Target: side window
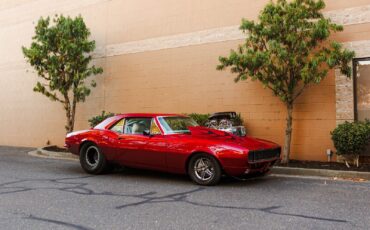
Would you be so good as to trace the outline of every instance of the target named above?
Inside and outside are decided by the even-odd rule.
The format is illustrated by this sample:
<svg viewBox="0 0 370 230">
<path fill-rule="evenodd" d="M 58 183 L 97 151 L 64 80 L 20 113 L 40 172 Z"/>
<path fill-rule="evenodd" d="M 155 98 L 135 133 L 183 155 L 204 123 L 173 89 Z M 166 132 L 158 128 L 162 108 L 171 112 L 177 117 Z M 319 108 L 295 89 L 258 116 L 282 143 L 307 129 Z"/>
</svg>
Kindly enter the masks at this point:
<svg viewBox="0 0 370 230">
<path fill-rule="evenodd" d="M 123 118 L 110 128 L 110 130 L 115 131 L 113 132 L 121 133 L 122 135 L 123 131 L 123 128 L 125 123 L 125 119 Z"/>
<path fill-rule="evenodd" d="M 143 135 L 143 132 L 146 130 L 150 130 L 152 118 L 127 118 L 124 127 L 124 134 L 136 134 Z"/>
<path fill-rule="evenodd" d="M 158 135 L 162 133 L 161 132 L 159 128 L 155 122 L 154 118 L 153 117 L 151 124 L 150 130 L 150 134 L 154 135 Z"/>
</svg>

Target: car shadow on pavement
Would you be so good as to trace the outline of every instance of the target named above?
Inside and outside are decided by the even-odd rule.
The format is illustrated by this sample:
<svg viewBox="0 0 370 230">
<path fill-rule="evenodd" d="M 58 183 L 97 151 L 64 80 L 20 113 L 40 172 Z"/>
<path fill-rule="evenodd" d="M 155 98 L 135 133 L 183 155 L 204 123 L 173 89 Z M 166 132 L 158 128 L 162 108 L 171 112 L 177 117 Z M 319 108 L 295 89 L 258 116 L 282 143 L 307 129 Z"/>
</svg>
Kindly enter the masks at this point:
<svg viewBox="0 0 370 230">
<path fill-rule="evenodd" d="M 147 170 L 142 169 L 138 169 L 123 167 L 117 167 L 109 173 L 113 175 L 118 175 L 127 178 L 143 179 L 143 181 L 150 180 L 162 181 L 172 183 L 187 183 L 190 185 L 196 185 L 191 180 L 188 175 L 176 174 L 164 172 Z M 262 177 L 239 178 L 226 176 L 222 176 L 220 183 L 216 185 L 216 187 L 233 186 L 244 186 L 260 184 L 266 182 L 266 178 Z"/>
</svg>

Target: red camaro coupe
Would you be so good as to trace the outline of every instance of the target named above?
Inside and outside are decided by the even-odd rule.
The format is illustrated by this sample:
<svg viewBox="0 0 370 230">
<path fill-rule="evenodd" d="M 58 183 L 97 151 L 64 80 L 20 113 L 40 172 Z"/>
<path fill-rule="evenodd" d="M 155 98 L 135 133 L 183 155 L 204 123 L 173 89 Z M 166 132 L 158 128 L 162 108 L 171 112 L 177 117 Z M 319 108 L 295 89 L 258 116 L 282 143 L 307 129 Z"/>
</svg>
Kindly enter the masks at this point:
<svg viewBox="0 0 370 230">
<path fill-rule="evenodd" d="M 280 158 L 281 147 L 272 142 L 254 138 L 248 136 L 240 137 L 227 132 L 201 127 L 191 118 L 183 115 L 171 114 L 123 114 L 110 117 L 90 130 L 78 131 L 67 134 L 64 145 L 74 154 L 79 155 L 81 166 L 87 173 L 96 174 L 102 173 L 111 164 L 119 164 L 125 166 L 138 168 L 158 170 L 175 173 L 188 174 L 194 182 L 203 185 L 213 185 L 219 182 L 222 174 L 233 176 L 241 176 L 245 174 L 256 173 L 265 174 Z"/>
</svg>

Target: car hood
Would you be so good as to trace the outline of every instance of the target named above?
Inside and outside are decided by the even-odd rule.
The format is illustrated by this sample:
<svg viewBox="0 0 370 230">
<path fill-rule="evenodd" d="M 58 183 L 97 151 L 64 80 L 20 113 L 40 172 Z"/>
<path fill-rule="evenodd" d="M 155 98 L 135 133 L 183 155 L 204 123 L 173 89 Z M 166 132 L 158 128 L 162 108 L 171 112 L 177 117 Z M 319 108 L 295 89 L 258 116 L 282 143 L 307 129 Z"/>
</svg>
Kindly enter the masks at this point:
<svg viewBox="0 0 370 230">
<path fill-rule="evenodd" d="M 279 146 L 278 144 L 265 140 L 248 136 L 242 137 L 237 136 L 230 133 L 214 129 L 198 126 L 194 126 L 196 127 L 189 127 L 192 136 L 197 137 L 210 139 L 214 140 L 218 142 L 233 144 L 245 148 L 249 150 L 256 150 L 267 149 L 278 148 Z"/>
<path fill-rule="evenodd" d="M 272 149 L 280 147 L 278 144 L 265 140 L 257 138 L 249 137 L 251 136 L 247 136 L 243 137 L 239 137 L 238 144 L 248 149 L 249 150 L 257 150 L 268 149 Z"/>
</svg>

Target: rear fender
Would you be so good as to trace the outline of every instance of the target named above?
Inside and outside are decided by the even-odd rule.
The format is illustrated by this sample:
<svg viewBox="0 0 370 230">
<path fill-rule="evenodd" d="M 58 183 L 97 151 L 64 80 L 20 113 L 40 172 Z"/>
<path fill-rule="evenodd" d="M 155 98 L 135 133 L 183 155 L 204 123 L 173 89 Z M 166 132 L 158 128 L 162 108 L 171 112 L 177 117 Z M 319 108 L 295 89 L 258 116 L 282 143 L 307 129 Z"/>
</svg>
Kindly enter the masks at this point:
<svg viewBox="0 0 370 230">
<path fill-rule="evenodd" d="M 90 143 L 97 145 L 99 144 L 97 143 L 96 142 L 96 141 L 91 138 L 86 138 L 82 139 L 78 149 L 78 152 L 80 152 L 82 148 L 85 144 Z"/>
</svg>

